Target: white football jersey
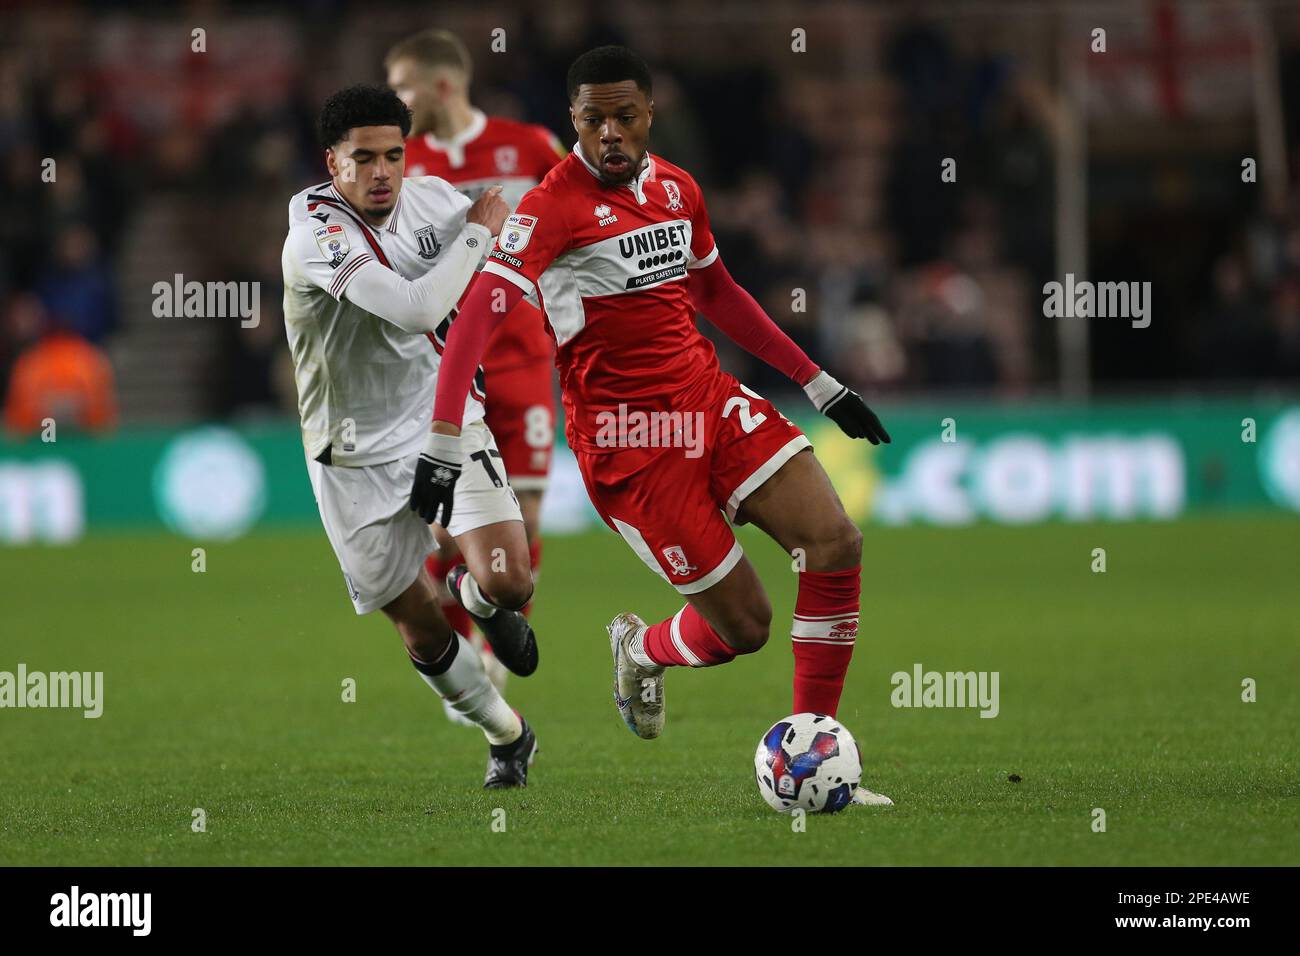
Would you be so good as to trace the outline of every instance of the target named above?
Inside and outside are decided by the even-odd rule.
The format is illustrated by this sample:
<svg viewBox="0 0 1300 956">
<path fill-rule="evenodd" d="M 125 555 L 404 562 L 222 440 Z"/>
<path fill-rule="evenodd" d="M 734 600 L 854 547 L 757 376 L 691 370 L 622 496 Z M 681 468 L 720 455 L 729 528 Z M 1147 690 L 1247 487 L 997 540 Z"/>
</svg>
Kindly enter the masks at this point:
<svg viewBox="0 0 1300 956">
<path fill-rule="evenodd" d="M 420 448 L 429 432 L 441 353 L 453 312 L 431 334 L 409 332 L 350 301 L 344 294 L 355 277 L 366 269 L 389 269 L 412 281 L 433 269 L 443 248 L 461 234 L 470 201 L 443 179 L 428 176 L 404 179 L 394 211 L 382 227 L 371 227 L 356 213 L 329 182 L 301 191 L 289 203 L 289 230 L 282 254 L 285 326 L 294 364 L 304 445 L 308 458 L 316 459 L 329 449 L 331 464 L 354 466 L 371 465 L 399 460 Z M 483 418 L 483 381 L 481 369 L 465 405 L 465 423 Z"/>
</svg>

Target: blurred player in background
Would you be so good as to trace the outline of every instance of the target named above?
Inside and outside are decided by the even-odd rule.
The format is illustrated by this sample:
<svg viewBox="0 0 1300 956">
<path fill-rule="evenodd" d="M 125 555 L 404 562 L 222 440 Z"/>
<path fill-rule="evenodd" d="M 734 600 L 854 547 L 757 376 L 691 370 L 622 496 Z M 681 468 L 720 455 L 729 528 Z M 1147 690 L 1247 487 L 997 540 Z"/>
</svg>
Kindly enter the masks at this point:
<svg viewBox="0 0 1300 956">
<path fill-rule="evenodd" d="M 396 43 L 385 59 L 388 84 L 412 111 L 412 129 L 407 144 L 406 171 L 408 176 L 437 175 L 472 199 L 496 184 L 510 209 L 566 155 L 558 139 L 543 127 L 486 115 L 468 99 L 473 66 L 467 48 L 455 34 L 442 30 L 427 30 Z M 505 469 L 524 516 L 531 566 L 536 579 L 541 556 L 540 513 L 554 445 L 554 350 L 539 309 L 521 301 L 496 331 L 483 357 L 488 393 L 486 420 L 502 452 Z M 435 526 L 440 550 L 428 559 L 428 569 L 442 589 L 443 608 L 454 625 L 468 633 L 468 619 L 443 583 L 462 560 L 449 536 Z M 504 689 L 506 672 L 485 650 L 485 664 L 498 687 Z"/>
<path fill-rule="evenodd" d="M 772 404 L 720 369 L 714 348 L 696 326 L 696 308 L 737 344 L 791 378 L 849 437 L 889 442 L 889 434 L 861 398 L 818 367 L 732 278 L 720 258 L 700 188 L 688 172 L 650 153 L 651 77 L 645 62 L 622 46 L 592 49 L 572 63 L 567 80 L 571 119 L 579 139 L 572 153 L 524 197 L 504 227 L 447 340 L 435 407 L 432 448 L 447 467 L 445 478 L 413 489 L 413 499 L 450 521 L 463 453 L 459 425 L 473 369 L 504 308 L 527 295 L 539 297 L 556 340 L 568 435 L 593 505 L 647 566 L 687 599 L 683 609 L 650 626 L 633 613 L 618 614 L 608 628 L 614 663 L 614 699 L 624 723 L 642 739 L 660 735 L 664 720 L 663 676 L 666 668 L 718 666 L 762 647 L 768 640 L 772 606 L 728 521 L 755 524 L 795 557 L 800 579 L 791 633 L 794 656 L 793 711 L 835 715 L 859 627 L 862 534 L 846 513 L 806 436 Z M 633 413 L 669 426 L 637 433 Z M 888 799 L 859 787 L 855 802 L 888 803 Z"/>
<path fill-rule="evenodd" d="M 390 90 L 355 85 L 330 96 L 320 113 L 319 134 L 331 180 L 297 193 L 289 203 L 289 229 L 283 252 L 285 326 L 294 363 L 308 471 L 324 526 L 342 569 L 357 615 L 382 610 L 399 632 L 414 667 L 447 705 L 483 731 L 490 745 L 485 788 L 524 787 L 537 738 L 489 679 L 478 654 L 444 616 L 423 563 L 435 545 L 427 520 L 407 507 L 408 490 L 443 467 L 429 448 L 431 412 L 443 343 L 460 299 L 508 212 L 494 189 L 472 203 L 443 180 L 430 176 L 404 180 L 404 138 L 409 130 L 410 112 Z M 475 613 L 501 662 L 523 676 L 532 673 L 539 659 L 533 631 L 519 610 L 533 595 L 522 517 L 514 494 L 498 472 L 500 455 L 483 418 L 483 384 L 478 373 L 462 404 L 473 462 L 467 510 L 445 524 L 468 562 L 451 581 L 469 611 Z"/>
</svg>

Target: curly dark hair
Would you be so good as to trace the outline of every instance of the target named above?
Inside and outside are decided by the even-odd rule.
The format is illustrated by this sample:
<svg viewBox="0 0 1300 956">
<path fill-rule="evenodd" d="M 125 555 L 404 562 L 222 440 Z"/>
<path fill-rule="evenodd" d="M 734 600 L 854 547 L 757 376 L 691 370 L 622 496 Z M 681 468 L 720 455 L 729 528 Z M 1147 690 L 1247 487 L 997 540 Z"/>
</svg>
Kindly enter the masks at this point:
<svg viewBox="0 0 1300 956">
<path fill-rule="evenodd" d="M 323 105 L 319 118 L 317 132 L 321 147 L 330 148 L 346 138 L 353 128 L 368 126 L 399 126 L 404 140 L 409 134 L 412 122 L 411 113 L 395 92 L 387 88 L 373 85 L 358 84 L 341 89 L 330 96 Z"/>
<path fill-rule="evenodd" d="M 574 60 L 567 73 L 567 89 L 570 102 L 574 99 L 580 86 L 584 84 L 599 84 L 612 83 L 630 79 L 636 82 L 638 88 L 649 97 L 653 91 L 649 67 L 640 56 L 623 46 L 608 45 L 591 49 Z"/>
</svg>

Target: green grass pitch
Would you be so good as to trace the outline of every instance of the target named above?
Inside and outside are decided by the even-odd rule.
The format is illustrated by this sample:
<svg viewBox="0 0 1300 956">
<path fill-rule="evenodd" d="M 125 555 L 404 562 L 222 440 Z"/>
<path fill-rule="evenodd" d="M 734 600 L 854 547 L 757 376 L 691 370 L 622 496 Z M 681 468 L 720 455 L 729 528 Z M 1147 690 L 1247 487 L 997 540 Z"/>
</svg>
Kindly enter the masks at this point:
<svg viewBox="0 0 1300 956">
<path fill-rule="evenodd" d="M 1153 524 L 867 530 L 862 629 L 840 716 L 863 746 L 867 783 L 897 803 L 808 819 L 803 833 L 760 801 L 752 776 L 752 753 L 762 731 L 789 710 L 791 662 L 787 629 L 797 584 L 786 556 L 756 532 L 741 534 L 772 595 L 775 622 L 769 647 L 723 668 L 668 674 L 666 734 L 647 743 L 626 732 L 611 702 L 606 621 L 625 608 L 657 621 L 677 609 L 676 597 L 610 532 L 548 541 L 535 616 L 543 664 L 531 680 L 512 679 L 508 698 L 536 725 L 542 749 L 525 792 L 481 791 L 485 746 L 478 732 L 448 724 L 382 615 L 356 619 L 323 531 L 267 533 L 207 548 L 207 573 L 191 571 L 191 543 L 165 535 L 97 535 L 72 547 L 0 550 L 0 670 L 104 670 L 106 712 L 96 721 L 62 710 L 0 710 L 0 864 L 178 864 L 837 864 L 1262 865 L 1300 863 L 1300 519 L 1262 515 Z M 982 720 L 974 710 L 895 709 L 889 676 L 918 662 L 927 669 L 1000 672 L 1000 715 Z M 1107 573 L 1089 570 L 1096 547 L 1107 549 Z M 1257 681 L 1258 702 L 1241 701 L 1244 678 Z M 195 807 L 206 812 L 206 833 L 190 829 Z M 356 680 L 357 701 L 343 703 L 341 685 Z M 1093 832 L 1093 808 L 1106 811 L 1106 831 Z"/>
</svg>

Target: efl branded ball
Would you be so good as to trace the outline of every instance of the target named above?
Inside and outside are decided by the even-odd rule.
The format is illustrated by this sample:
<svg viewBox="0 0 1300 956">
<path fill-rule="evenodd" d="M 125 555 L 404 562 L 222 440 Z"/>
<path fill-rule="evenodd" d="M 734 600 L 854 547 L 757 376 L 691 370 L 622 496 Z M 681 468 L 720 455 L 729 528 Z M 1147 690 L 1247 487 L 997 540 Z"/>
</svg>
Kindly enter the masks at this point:
<svg viewBox="0 0 1300 956">
<path fill-rule="evenodd" d="M 759 791 L 768 804 L 778 811 L 787 812 L 799 807 L 808 812 L 835 813 L 848 805 L 861 779 L 861 759 L 858 747 L 851 733 L 835 718 L 820 714 L 800 713 L 782 719 L 772 726 L 761 739 L 755 754 L 755 771 Z"/>
</svg>

